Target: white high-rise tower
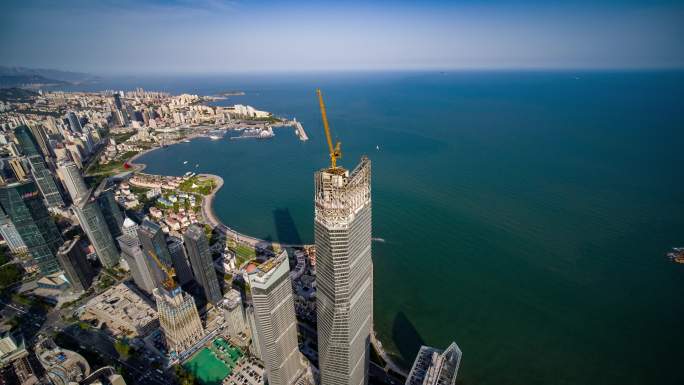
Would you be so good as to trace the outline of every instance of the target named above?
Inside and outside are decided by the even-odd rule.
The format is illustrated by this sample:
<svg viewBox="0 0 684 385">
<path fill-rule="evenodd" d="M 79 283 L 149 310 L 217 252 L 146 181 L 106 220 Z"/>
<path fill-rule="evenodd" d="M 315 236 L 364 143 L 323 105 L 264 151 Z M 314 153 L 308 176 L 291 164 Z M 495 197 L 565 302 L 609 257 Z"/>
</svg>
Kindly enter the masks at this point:
<svg viewBox="0 0 684 385">
<path fill-rule="evenodd" d="M 315 173 L 315 216 L 314 227 L 317 263 L 316 267 L 319 364 L 322 385 L 367 385 L 369 361 L 370 335 L 372 331 L 373 297 L 373 267 L 371 257 L 371 162 L 364 156 L 360 163 L 351 173 L 344 168 L 333 166 Z"/>
</svg>

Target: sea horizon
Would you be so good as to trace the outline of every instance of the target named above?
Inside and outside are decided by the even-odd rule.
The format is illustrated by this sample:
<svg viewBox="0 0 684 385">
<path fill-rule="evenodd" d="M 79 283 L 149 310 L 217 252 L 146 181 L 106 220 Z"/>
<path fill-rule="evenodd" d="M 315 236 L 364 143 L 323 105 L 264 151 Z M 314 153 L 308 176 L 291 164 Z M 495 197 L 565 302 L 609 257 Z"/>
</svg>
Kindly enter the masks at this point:
<svg viewBox="0 0 684 385">
<path fill-rule="evenodd" d="M 554 378 L 570 383 L 639 383 L 659 375 L 649 370 L 664 351 L 673 362 L 677 355 L 662 338 L 677 317 L 667 316 L 660 304 L 676 307 L 681 271 L 666 260 L 663 254 L 676 245 L 684 223 L 675 215 L 684 208 L 679 192 L 677 143 L 683 140 L 674 123 L 683 77 L 678 73 L 589 74 L 578 78 L 567 73 L 442 76 L 438 73 L 376 78 L 368 77 L 326 79 L 321 85 L 329 106 L 330 121 L 346 155 L 340 162 L 351 170 L 363 153 L 373 161 L 374 236 L 387 241 L 374 243 L 376 329 L 383 344 L 406 366 L 422 343 L 441 347 L 456 339 L 464 351 L 461 376 L 465 383 L 548 382 Z M 247 104 L 302 121 L 311 141 L 302 144 L 289 128 L 277 129 L 275 139 L 264 141 L 212 141 L 202 138 L 142 156 L 147 172 L 178 175 L 186 171 L 181 162 L 198 163 L 200 172 L 216 173 L 227 181 L 215 200 L 215 211 L 225 224 L 248 235 L 278 241 L 311 243 L 313 173 L 328 163 L 313 86 L 319 81 L 308 77 L 302 85 L 289 78 L 276 81 L 245 80 L 237 86 L 196 81 L 193 89 L 205 95 L 230 86 L 248 94 L 220 102 Z M 633 341 L 618 342 L 629 326 L 611 322 L 617 317 L 637 322 L 629 309 L 647 309 L 651 316 L 638 321 L 648 331 L 639 340 L 661 341 L 637 362 L 629 354 Z M 646 271 L 649 284 L 642 288 L 646 298 L 634 291 Z M 167 84 L 175 93 L 186 85 L 186 80 Z M 537 356 L 534 368 L 525 363 Z M 172 150 L 176 164 L 166 158 Z M 521 377 L 521 367 L 530 373 Z"/>
</svg>

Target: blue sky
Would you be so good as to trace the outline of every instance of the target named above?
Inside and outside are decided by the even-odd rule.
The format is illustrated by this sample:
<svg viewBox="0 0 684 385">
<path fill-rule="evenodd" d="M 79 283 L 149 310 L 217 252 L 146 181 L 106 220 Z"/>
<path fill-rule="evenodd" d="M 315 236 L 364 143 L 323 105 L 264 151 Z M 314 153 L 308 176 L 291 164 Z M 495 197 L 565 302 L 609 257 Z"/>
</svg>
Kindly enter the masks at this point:
<svg viewBox="0 0 684 385">
<path fill-rule="evenodd" d="M 101 74 L 116 73 L 215 73 L 257 71 L 453 69 L 600 69 L 683 68 L 684 62 L 684 3 L 668 1 L 531 1 L 313 2 L 234 1 L 212 0 L 184 1 L 90 1 L 86 0 L 36 1 L 4 0 L 0 14 L 0 64 L 84 71 Z"/>
</svg>

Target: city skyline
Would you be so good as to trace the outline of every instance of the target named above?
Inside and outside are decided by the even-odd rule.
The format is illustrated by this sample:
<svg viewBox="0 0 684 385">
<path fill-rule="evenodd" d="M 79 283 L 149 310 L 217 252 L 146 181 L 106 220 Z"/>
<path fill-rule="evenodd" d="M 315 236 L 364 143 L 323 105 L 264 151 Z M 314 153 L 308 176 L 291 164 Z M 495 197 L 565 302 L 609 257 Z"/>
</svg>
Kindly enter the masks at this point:
<svg viewBox="0 0 684 385">
<path fill-rule="evenodd" d="M 105 74 L 223 73 L 252 71 L 371 70 L 527 69 L 611 69 L 684 68 L 684 53 L 680 48 L 684 43 L 684 6 L 676 2 L 664 1 L 652 2 L 636 1 L 595 4 L 586 0 L 549 4 L 537 1 L 496 1 L 485 4 L 469 1 L 455 3 L 430 1 L 417 4 L 402 2 L 392 4 L 355 2 L 346 4 L 303 2 L 176 1 L 106 2 L 69 1 L 60 3 L 11 1 L 6 5 L 0 20 L 4 32 L 0 49 L 1 65 L 60 69 Z"/>
</svg>

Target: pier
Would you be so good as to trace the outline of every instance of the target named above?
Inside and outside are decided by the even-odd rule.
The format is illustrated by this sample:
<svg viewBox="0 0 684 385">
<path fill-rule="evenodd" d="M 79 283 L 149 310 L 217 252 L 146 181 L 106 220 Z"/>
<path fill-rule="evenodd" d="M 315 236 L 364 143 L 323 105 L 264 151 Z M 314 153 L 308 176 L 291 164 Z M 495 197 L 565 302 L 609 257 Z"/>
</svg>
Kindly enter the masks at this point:
<svg viewBox="0 0 684 385">
<path fill-rule="evenodd" d="M 309 139 L 301 123 L 296 120 L 296 118 L 294 118 L 292 122 L 293 125 L 295 129 L 295 132 L 298 137 L 301 141 L 306 141 Z"/>
</svg>

